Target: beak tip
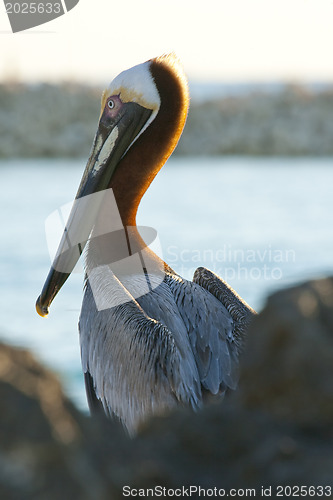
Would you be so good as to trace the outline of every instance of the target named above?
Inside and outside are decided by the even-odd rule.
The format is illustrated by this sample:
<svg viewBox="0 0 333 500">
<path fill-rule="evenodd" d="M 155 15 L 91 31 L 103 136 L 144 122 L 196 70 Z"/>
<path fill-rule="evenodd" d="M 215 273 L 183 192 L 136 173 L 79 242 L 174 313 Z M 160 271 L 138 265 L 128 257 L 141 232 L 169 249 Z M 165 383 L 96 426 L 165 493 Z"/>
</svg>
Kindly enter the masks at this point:
<svg viewBox="0 0 333 500">
<path fill-rule="evenodd" d="M 36 310 L 38 314 L 42 317 L 46 317 L 49 313 L 49 309 L 47 306 L 43 306 L 41 303 L 41 296 L 39 296 L 36 302 Z"/>
</svg>

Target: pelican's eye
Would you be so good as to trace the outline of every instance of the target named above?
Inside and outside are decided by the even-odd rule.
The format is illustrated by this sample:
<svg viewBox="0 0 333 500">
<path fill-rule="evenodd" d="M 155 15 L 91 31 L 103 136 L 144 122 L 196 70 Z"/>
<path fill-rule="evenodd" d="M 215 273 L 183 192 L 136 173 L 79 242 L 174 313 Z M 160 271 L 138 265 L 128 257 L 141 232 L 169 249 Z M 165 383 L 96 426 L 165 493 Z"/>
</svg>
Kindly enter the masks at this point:
<svg viewBox="0 0 333 500">
<path fill-rule="evenodd" d="M 108 105 L 109 109 L 113 109 L 115 106 L 115 104 L 113 100 L 111 98 L 108 102 Z"/>
</svg>

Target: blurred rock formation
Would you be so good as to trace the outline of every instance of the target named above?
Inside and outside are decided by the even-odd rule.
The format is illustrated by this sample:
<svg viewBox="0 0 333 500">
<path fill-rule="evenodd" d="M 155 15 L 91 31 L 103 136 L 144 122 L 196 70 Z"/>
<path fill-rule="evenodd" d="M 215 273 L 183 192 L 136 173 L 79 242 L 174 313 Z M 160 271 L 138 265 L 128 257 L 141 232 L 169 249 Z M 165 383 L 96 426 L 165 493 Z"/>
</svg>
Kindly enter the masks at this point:
<svg viewBox="0 0 333 500">
<path fill-rule="evenodd" d="M 331 118 L 333 111 L 333 90 L 329 87 L 316 91 L 295 85 L 288 85 L 275 92 L 251 91 L 247 94 L 214 99 L 203 102 L 195 101 L 191 102 L 188 121 L 175 154 L 190 155 L 306 155 L 321 156 L 333 154 L 333 126 Z M 0 158 L 23 157 L 88 157 L 99 117 L 101 90 L 73 84 L 53 85 L 49 84 L 31 85 L 8 83 L 0 86 Z"/>
<path fill-rule="evenodd" d="M 63 394 L 57 379 L 27 352 L 4 345 L 0 347 L 0 498 L 6 500 L 50 500 L 65 499 L 100 500 L 124 498 L 121 491 L 124 486 L 135 488 L 152 488 L 157 485 L 168 488 L 196 486 L 225 489 L 254 488 L 258 497 L 262 487 L 272 487 L 272 497 L 276 496 L 276 486 L 333 486 L 333 382 L 333 277 L 310 282 L 276 293 L 269 298 L 264 309 L 251 324 L 246 348 L 242 361 L 242 374 L 238 392 L 228 394 L 223 402 L 206 407 L 196 414 L 184 409 L 165 417 L 150 420 L 135 439 L 129 439 L 117 422 L 91 419 L 79 413 Z M 244 498 L 244 491 L 233 498 Z"/>
</svg>

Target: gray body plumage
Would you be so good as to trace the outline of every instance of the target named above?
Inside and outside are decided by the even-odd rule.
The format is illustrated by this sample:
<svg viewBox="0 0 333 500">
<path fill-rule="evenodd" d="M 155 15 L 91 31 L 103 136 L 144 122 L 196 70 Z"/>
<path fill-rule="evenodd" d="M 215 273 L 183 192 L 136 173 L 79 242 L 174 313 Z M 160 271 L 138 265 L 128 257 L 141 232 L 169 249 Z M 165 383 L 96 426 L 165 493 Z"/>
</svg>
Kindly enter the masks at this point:
<svg viewBox="0 0 333 500">
<path fill-rule="evenodd" d="M 126 279 L 121 283 L 111 270 L 104 268 L 103 272 L 96 276 L 101 293 L 119 296 L 126 293 L 129 301 L 98 312 L 89 282 L 87 282 L 79 325 L 83 370 L 89 377 L 88 399 L 93 410 L 93 402 L 99 400 L 107 414 L 117 416 L 131 433 L 135 432 L 142 422 L 152 415 L 161 414 L 179 404 L 188 405 L 195 409 L 199 407 L 208 394 L 221 398 L 227 388 L 235 389 L 238 378 L 238 358 L 242 347 L 245 331 L 253 312 L 223 280 L 203 267 L 196 270 L 193 282 L 185 280 L 169 269 L 165 273 L 164 281 L 150 292 L 135 299 L 126 288 Z M 130 276 L 127 282 L 135 282 L 135 276 Z"/>
</svg>

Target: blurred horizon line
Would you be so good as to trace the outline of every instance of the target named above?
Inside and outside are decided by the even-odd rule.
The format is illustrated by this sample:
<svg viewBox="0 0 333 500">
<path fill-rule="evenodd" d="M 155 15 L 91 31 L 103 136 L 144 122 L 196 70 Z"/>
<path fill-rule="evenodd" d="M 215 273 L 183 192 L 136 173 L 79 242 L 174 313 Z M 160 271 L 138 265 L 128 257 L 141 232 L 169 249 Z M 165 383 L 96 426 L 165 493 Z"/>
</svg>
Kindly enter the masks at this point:
<svg viewBox="0 0 333 500">
<path fill-rule="evenodd" d="M 314 94 L 332 90 L 333 86 L 333 79 L 320 79 L 306 80 L 297 78 L 291 79 L 262 80 L 258 79 L 238 80 L 202 80 L 195 78 L 189 78 L 188 81 L 191 99 L 201 101 L 233 96 L 238 97 L 245 96 L 257 92 L 261 93 L 274 94 L 282 92 L 289 87 L 295 87 Z M 42 79 L 34 80 L 30 80 L 14 77 L 8 75 L 8 77 L 0 78 L 0 86 L 7 88 L 10 87 L 17 87 L 38 88 L 39 86 L 62 87 L 69 87 L 85 89 L 98 92 L 103 90 L 108 83 L 99 81 L 86 81 L 70 78 L 72 77 L 55 80 Z"/>
</svg>

